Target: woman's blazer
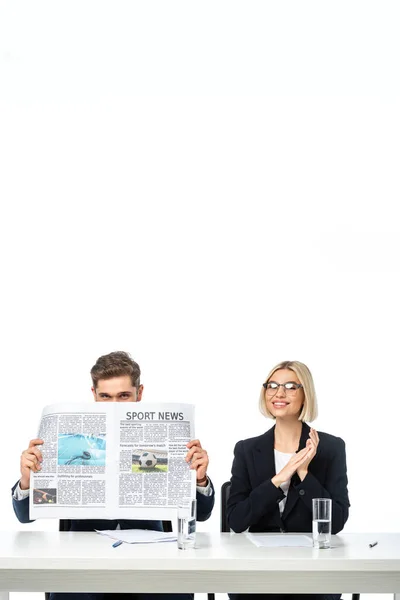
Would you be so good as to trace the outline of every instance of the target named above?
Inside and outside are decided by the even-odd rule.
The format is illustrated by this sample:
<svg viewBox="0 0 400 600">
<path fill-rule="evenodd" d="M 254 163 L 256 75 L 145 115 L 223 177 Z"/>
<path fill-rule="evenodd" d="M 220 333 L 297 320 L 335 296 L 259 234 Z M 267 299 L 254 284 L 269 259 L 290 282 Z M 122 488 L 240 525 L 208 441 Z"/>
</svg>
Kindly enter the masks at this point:
<svg viewBox="0 0 400 600">
<path fill-rule="evenodd" d="M 281 488 L 275 487 L 271 480 L 276 474 L 274 452 L 275 425 L 263 435 L 238 442 L 235 447 L 231 481 L 231 489 L 227 507 L 229 527 L 237 533 L 248 529 L 253 532 L 312 532 L 312 498 L 332 498 L 332 533 L 337 533 L 342 530 L 348 517 L 349 501 L 347 487 L 347 476 L 345 446 L 343 439 L 318 431 L 319 441 L 316 455 L 309 464 L 308 473 L 302 482 L 296 473 L 292 476 L 284 512 L 280 516 L 279 503 L 285 496 Z M 309 435 L 310 427 L 303 422 L 301 436 L 298 450 L 304 448 Z"/>
</svg>

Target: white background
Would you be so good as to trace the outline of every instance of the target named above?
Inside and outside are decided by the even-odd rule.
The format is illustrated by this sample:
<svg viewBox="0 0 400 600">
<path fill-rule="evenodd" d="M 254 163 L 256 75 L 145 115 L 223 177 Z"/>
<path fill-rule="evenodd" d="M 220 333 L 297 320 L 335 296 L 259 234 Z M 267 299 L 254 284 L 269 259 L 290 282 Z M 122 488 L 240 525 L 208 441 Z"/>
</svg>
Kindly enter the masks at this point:
<svg viewBox="0 0 400 600">
<path fill-rule="evenodd" d="M 9 489 L 19 475 L 19 455 L 35 434 L 42 406 L 54 402 L 91 400 L 89 370 L 99 355 L 118 349 L 129 350 L 141 366 L 145 401 L 192 402 L 197 406 L 197 433 L 210 455 L 210 472 L 217 489 L 229 476 L 235 441 L 262 433 L 273 424 L 257 412 L 260 385 L 273 364 L 285 359 L 305 361 L 313 372 L 321 409 L 316 428 L 343 437 L 347 445 L 351 513 L 345 531 L 399 531 L 398 426 L 400 397 L 399 348 L 399 166 L 400 152 L 399 3 L 392 1 L 334 2 L 185 2 L 2 2 L 0 10 L 1 341 L 0 345 L 3 453 L 0 502 L 3 529 L 56 529 L 53 520 L 20 526 L 13 514 Z M 219 506 L 202 529 L 219 529 Z"/>
</svg>

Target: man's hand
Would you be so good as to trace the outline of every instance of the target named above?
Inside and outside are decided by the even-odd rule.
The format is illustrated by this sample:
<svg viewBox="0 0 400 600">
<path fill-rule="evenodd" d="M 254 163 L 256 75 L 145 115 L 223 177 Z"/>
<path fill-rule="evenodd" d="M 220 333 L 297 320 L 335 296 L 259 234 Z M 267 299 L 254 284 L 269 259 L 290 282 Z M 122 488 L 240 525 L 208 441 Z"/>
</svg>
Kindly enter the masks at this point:
<svg viewBox="0 0 400 600">
<path fill-rule="evenodd" d="M 317 450 L 319 442 L 319 438 L 318 434 L 316 430 L 311 428 L 310 431 L 310 436 L 306 443 L 306 447 L 309 451 L 307 460 L 298 467 L 297 473 L 302 482 L 306 476 L 308 472 L 308 467 L 312 459 L 315 457 Z"/>
<path fill-rule="evenodd" d="M 20 485 L 21 489 L 24 490 L 29 489 L 30 485 L 30 472 L 32 471 L 36 473 L 41 470 L 42 455 L 41 451 L 35 446 L 41 445 L 45 442 L 41 439 L 34 439 L 30 441 L 28 449 L 22 452 L 20 462 L 20 470 L 21 474 Z"/>
<path fill-rule="evenodd" d="M 196 475 L 197 485 L 204 487 L 207 485 L 207 479 L 206 475 L 207 469 L 209 462 L 207 451 L 203 449 L 199 440 L 192 440 L 187 444 L 188 450 L 186 457 L 186 462 L 191 462 L 190 468 L 196 470 Z"/>
</svg>

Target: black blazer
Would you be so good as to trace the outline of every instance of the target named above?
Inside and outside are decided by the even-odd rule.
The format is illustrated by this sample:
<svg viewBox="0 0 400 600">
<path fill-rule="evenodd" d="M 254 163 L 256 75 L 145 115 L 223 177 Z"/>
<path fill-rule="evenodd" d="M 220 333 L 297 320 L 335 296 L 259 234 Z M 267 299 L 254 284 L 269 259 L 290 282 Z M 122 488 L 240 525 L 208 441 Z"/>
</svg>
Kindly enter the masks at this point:
<svg viewBox="0 0 400 600">
<path fill-rule="evenodd" d="M 342 439 L 322 432 L 318 432 L 320 440 L 316 455 L 310 463 L 307 475 L 302 482 L 296 473 L 292 476 L 284 512 L 280 516 L 279 503 L 284 497 L 284 492 L 270 481 L 276 475 L 274 453 L 274 426 L 263 435 L 238 442 L 235 447 L 231 481 L 231 489 L 227 507 L 229 527 L 236 532 L 242 532 L 248 528 L 252 532 L 312 532 L 312 498 L 332 498 L 332 533 L 337 533 L 343 529 L 348 517 L 349 502 L 347 484 L 345 445 Z M 303 422 L 301 437 L 298 450 L 304 448 L 309 435 L 310 427 Z"/>
</svg>

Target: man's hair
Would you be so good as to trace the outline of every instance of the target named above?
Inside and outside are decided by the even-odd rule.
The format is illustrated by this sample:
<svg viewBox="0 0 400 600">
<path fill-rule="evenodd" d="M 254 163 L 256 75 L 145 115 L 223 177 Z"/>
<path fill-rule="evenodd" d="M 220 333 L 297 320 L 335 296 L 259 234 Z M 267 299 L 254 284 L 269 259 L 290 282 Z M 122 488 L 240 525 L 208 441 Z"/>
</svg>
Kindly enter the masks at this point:
<svg viewBox="0 0 400 600">
<path fill-rule="evenodd" d="M 116 351 L 109 354 L 99 357 L 91 370 L 91 376 L 94 388 L 96 389 L 99 380 L 129 375 L 132 383 L 134 387 L 138 388 L 140 384 L 140 367 L 131 357 L 128 352 L 120 351 Z"/>
</svg>

